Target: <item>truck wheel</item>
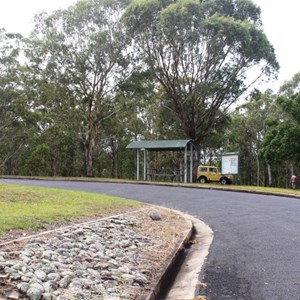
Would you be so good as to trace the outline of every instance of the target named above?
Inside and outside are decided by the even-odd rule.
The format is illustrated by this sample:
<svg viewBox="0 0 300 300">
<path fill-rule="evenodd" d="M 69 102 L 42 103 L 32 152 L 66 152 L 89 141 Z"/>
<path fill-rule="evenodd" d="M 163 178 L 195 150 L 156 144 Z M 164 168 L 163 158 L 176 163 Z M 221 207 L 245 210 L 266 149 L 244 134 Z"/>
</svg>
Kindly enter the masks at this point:
<svg viewBox="0 0 300 300">
<path fill-rule="evenodd" d="M 207 181 L 206 177 L 202 176 L 200 177 L 198 178 L 200 179 L 198 179 L 201 184 L 203 184 L 207 182 Z"/>
<path fill-rule="evenodd" d="M 227 184 L 228 181 L 227 178 L 224 177 L 220 179 L 220 183 L 223 185 Z"/>
</svg>

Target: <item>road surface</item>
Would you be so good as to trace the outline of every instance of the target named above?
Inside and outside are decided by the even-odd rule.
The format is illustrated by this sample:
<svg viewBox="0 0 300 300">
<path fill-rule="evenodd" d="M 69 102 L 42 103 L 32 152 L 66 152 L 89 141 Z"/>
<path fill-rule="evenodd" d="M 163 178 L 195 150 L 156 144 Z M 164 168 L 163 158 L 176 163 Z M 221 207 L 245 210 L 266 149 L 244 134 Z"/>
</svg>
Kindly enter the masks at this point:
<svg viewBox="0 0 300 300">
<path fill-rule="evenodd" d="M 95 183 L 50 181 L 12 180 L 1 179 L 0 182 L 15 183 L 103 193 L 176 209 L 185 212 L 202 220 L 214 230 L 214 240 L 206 263 L 200 275 L 199 280 L 208 284 L 206 289 L 197 291 L 198 295 L 205 295 L 211 300 L 300 300 L 300 200 L 290 198 L 212 190 L 130 184 Z"/>
</svg>

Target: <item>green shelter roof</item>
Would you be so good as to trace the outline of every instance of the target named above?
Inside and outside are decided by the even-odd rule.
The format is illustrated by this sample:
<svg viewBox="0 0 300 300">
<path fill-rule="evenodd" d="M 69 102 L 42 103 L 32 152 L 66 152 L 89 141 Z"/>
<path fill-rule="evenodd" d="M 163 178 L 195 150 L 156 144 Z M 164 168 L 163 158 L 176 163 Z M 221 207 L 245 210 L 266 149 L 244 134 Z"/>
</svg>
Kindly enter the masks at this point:
<svg viewBox="0 0 300 300">
<path fill-rule="evenodd" d="M 159 150 L 167 150 L 172 151 L 181 150 L 185 148 L 188 144 L 193 142 L 190 140 L 157 140 L 155 141 L 134 141 L 129 144 L 128 144 L 126 148 L 131 149 L 141 149 L 154 150 L 152 151 Z"/>
</svg>

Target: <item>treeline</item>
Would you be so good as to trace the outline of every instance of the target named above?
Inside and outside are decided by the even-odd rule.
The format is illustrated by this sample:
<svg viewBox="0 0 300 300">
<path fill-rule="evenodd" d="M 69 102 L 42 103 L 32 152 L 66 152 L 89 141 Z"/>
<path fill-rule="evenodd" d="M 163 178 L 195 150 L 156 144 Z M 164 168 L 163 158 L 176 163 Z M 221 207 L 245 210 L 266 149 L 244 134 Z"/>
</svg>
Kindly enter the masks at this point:
<svg viewBox="0 0 300 300">
<path fill-rule="evenodd" d="M 292 79 L 284 84 L 275 95 L 271 90 L 263 93 L 256 91 L 251 97 L 247 103 L 237 108 L 231 115 L 230 125 L 226 130 L 227 141 L 224 147 L 227 150 L 238 150 L 240 154 L 240 169 L 239 180 L 241 184 L 263 186 L 286 187 L 290 187 L 290 178 L 292 174 L 299 174 L 300 166 L 300 95 L 299 91 L 300 83 L 300 73 L 297 73 Z"/>
<path fill-rule="evenodd" d="M 277 96 L 271 92 L 253 92 L 245 104 L 233 111 L 233 107 L 248 88 L 246 78 L 247 72 L 255 66 L 259 72 L 257 78 L 275 76 L 279 68 L 273 48 L 263 31 L 260 16 L 260 8 L 248 0 L 216 0 L 208 1 L 188 0 L 136 0 L 132 1 L 112 0 L 83 0 L 64 10 L 59 10 L 50 14 L 40 13 L 35 18 L 35 26 L 28 37 L 0 30 L 0 173 L 12 175 L 69 176 L 89 176 L 123 178 L 135 178 L 135 153 L 125 149 L 128 142 L 138 139 L 192 139 L 200 145 L 200 158 L 203 163 L 218 164 L 221 152 L 240 152 L 240 173 L 238 180 L 240 184 L 287 186 L 290 173 L 298 170 L 299 140 L 298 87 L 299 79 L 298 75 L 282 87 Z"/>
</svg>

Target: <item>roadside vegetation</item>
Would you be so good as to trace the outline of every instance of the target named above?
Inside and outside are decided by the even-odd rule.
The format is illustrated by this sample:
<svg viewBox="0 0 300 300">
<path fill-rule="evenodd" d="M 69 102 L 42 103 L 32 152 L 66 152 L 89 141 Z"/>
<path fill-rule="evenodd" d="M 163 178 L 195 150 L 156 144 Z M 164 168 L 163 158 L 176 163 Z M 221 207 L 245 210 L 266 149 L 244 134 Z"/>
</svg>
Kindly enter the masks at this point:
<svg viewBox="0 0 300 300">
<path fill-rule="evenodd" d="M 221 189 L 223 190 L 234 191 L 249 192 L 263 194 L 273 194 L 283 196 L 291 196 L 300 197 L 300 190 L 287 188 L 265 187 L 256 186 L 236 185 L 227 185 L 225 186 L 220 184 L 214 183 L 209 183 L 205 184 L 196 184 L 198 185 L 192 184 L 192 186 L 202 188 Z"/>
<path fill-rule="evenodd" d="M 5 184 L 0 184 L 1 193 L 0 194 L 0 234 L 6 231 L 15 229 L 28 230 L 45 229 L 50 225 L 59 225 L 82 218 L 89 218 L 97 216 L 104 216 L 139 208 L 141 204 L 137 202 L 110 196 L 100 194 L 75 191 L 70 191 L 48 188 L 33 187 Z"/>
<path fill-rule="evenodd" d="M 220 158 L 223 153 L 239 152 L 239 168 L 238 185 L 283 187 L 289 188 L 291 174 L 300 175 L 300 72 L 296 74 L 281 86 L 277 93 L 267 88 L 267 81 L 276 78 L 279 68 L 275 50 L 263 30 L 260 8 L 251 0 L 219 0 L 203 1 L 187 0 L 161 1 L 80 0 L 66 9 L 36 15 L 31 34 L 27 37 L 0 28 L 0 174 L 7 175 L 117 178 L 134 179 L 136 152 L 125 148 L 132 140 L 161 140 L 192 139 L 198 146 L 195 162 L 204 165 L 220 166 Z M 155 169 L 164 168 L 178 159 L 173 153 L 168 156 L 164 154 L 155 157 Z M 249 85 L 250 81 L 264 83 L 264 89 L 259 85 Z M 251 70 L 251 79 L 247 76 Z"/>
<path fill-rule="evenodd" d="M 260 194 L 269 194 L 281 196 L 294 197 L 300 198 L 300 190 L 288 188 L 265 187 L 261 186 L 256 186 L 238 185 L 234 184 L 228 185 L 223 185 L 219 183 L 207 183 L 203 184 L 197 183 L 188 183 L 184 184 L 184 183 L 161 182 L 156 182 L 153 184 L 162 185 L 179 186 L 196 188 L 201 189 L 216 189 L 228 191 L 247 192 L 255 193 Z M 98 179 L 101 180 L 103 179 Z"/>
</svg>

